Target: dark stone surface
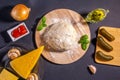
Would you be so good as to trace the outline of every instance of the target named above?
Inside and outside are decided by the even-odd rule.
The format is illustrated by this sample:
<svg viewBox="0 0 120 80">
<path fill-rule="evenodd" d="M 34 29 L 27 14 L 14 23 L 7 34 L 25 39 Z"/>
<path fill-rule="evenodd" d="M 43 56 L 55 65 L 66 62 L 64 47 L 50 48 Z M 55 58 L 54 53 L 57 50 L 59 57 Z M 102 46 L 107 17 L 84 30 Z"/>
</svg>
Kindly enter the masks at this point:
<svg viewBox="0 0 120 80">
<path fill-rule="evenodd" d="M 16 44 L 21 46 L 25 48 L 29 51 L 34 49 L 36 48 L 35 43 L 34 37 L 34 33 L 36 26 L 37 23 L 42 16 L 48 12 L 55 9 L 62 8 L 66 8 L 71 9 L 79 13 L 84 17 L 85 17 L 88 12 L 94 9 L 99 8 L 109 9 L 110 11 L 110 12 L 105 19 L 101 22 L 94 24 L 89 24 L 91 33 L 91 43 L 89 48 L 86 54 L 79 60 L 71 64 L 64 65 L 60 65 L 54 64 L 46 60 L 45 60 L 42 56 L 40 60 L 39 72 L 42 79 L 43 80 L 120 80 L 120 67 L 104 65 L 99 64 L 95 63 L 94 58 L 93 60 L 94 55 L 96 39 L 95 40 L 96 36 L 97 29 L 101 26 L 105 25 L 107 26 L 120 27 L 120 4 L 120 0 L 0 0 L 0 49 L 0 62 L 1 66 L 7 66 L 3 63 L 2 65 L 3 56 L 7 53 L 6 50 L 12 45 Z M 12 42 L 6 34 L 5 36 L 6 30 L 7 30 L 22 22 L 18 22 L 12 19 L 9 14 L 11 10 L 14 5 L 19 4 L 17 3 L 21 3 L 26 5 L 30 7 L 31 8 L 31 12 L 28 20 L 24 21 L 30 31 L 30 34 L 23 38 L 15 42 Z M 95 65 L 97 69 L 97 73 L 94 75 L 90 74 L 87 67 L 90 64 Z M 9 60 L 5 59 L 7 60 L 6 62 Z"/>
</svg>

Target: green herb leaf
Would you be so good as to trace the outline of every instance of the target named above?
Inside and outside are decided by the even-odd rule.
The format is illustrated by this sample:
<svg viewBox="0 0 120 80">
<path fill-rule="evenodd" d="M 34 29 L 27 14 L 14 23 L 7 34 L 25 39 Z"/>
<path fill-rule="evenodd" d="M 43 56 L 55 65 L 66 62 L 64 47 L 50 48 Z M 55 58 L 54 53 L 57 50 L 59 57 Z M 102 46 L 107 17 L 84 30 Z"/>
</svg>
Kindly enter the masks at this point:
<svg viewBox="0 0 120 80">
<path fill-rule="evenodd" d="M 87 39 L 85 39 L 83 43 L 86 44 L 88 44 L 90 41 Z"/>
<path fill-rule="evenodd" d="M 43 23 L 47 22 L 46 21 L 46 19 L 43 15 L 42 22 Z"/>
<path fill-rule="evenodd" d="M 43 25 L 39 25 L 37 29 L 39 31 L 43 29 Z"/>
<path fill-rule="evenodd" d="M 88 35 L 84 35 L 80 38 L 79 43 L 87 43 L 88 41 L 87 42 L 88 38 Z"/>
<path fill-rule="evenodd" d="M 37 28 L 38 31 L 42 30 L 44 26 L 45 28 L 47 26 L 46 22 L 46 18 L 43 16 L 39 25 Z"/>
<path fill-rule="evenodd" d="M 88 39 L 88 35 L 84 35 L 80 38 L 83 39 Z"/>
<path fill-rule="evenodd" d="M 90 41 L 88 39 L 88 35 L 83 35 L 82 37 L 81 35 L 80 41 L 79 39 L 78 43 L 81 43 L 81 47 L 84 51 L 85 50 L 87 49 L 87 45 Z"/>
<path fill-rule="evenodd" d="M 87 49 L 87 44 L 81 44 L 82 49 L 85 50 Z"/>
<path fill-rule="evenodd" d="M 42 24 L 44 28 L 45 26 L 46 28 L 47 24 Z"/>
</svg>

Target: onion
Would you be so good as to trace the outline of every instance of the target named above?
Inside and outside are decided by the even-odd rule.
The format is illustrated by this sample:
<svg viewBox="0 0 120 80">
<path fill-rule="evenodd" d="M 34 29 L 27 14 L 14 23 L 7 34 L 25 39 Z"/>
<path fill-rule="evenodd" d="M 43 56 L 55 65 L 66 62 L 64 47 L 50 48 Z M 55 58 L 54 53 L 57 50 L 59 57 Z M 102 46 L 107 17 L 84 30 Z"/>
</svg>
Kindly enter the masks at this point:
<svg viewBox="0 0 120 80">
<path fill-rule="evenodd" d="M 29 8 L 25 5 L 21 4 L 16 4 L 18 5 L 14 6 L 11 12 L 11 16 L 14 17 L 12 18 L 18 21 L 22 21 L 27 19 L 29 15 L 31 9 Z"/>
</svg>

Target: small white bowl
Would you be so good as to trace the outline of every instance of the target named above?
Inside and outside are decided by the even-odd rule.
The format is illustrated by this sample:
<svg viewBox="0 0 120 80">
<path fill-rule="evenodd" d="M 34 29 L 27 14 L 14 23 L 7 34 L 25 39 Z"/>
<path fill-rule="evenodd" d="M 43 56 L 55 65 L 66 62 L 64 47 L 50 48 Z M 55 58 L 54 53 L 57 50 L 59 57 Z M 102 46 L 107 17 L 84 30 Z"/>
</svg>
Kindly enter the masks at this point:
<svg viewBox="0 0 120 80">
<path fill-rule="evenodd" d="M 25 23 L 23 22 L 13 28 L 8 30 L 7 32 L 12 40 L 13 41 L 15 41 L 29 34 L 30 33 Z M 16 38 L 13 37 L 11 33 L 12 33 L 13 30 L 17 29 L 20 25 L 24 25 L 27 31 L 26 33 Z"/>
</svg>

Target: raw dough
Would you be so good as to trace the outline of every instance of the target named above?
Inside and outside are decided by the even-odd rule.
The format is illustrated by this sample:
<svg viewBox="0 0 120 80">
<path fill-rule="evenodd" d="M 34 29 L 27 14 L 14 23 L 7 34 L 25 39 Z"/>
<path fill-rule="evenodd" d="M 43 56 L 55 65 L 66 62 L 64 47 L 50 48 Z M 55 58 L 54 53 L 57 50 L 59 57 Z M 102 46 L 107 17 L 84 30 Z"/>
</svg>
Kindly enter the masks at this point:
<svg viewBox="0 0 120 80">
<path fill-rule="evenodd" d="M 67 22 L 60 22 L 53 24 L 53 25 L 48 27 L 48 28 L 45 32 L 43 36 L 43 39 L 46 44 L 51 48 L 56 51 L 64 51 L 72 49 L 76 47 L 78 41 L 77 38 L 77 33 L 75 29 L 74 28 L 71 23 Z"/>
</svg>

